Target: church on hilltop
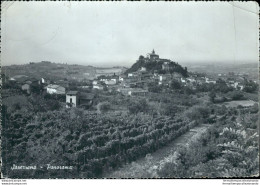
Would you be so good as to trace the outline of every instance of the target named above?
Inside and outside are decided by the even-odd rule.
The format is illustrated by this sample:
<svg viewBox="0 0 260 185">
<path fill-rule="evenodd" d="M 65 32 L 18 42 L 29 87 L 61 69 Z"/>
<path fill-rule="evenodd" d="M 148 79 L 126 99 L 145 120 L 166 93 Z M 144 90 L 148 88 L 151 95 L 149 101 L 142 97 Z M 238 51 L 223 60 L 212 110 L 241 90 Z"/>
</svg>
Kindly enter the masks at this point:
<svg viewBox="0 0 260 185">
<path fill-rule="evenodd" d="M 158 54 L 156 54 L 154 49 L 153 48 L 152 52 L 147 54 L 146 57 L 143 57 L 142 54 L 139 58 L 139 60 L 142 60 L 146 62 L 144 63 L 151 62 L 163 62 L 168 63 L 171 61 L 168 59 L 164 59 L 160 58 Z"/>
<path fill-rule="evenodd" d="M 131 76 L 133 72 L 150 73 L 166 74 L 167 73 L 179 73 L 183 75 L 181 76 L 188 76 L 187 73 L 187 69 L 186 67 L 184 68 L 176 62 L 169 59 L 160 58 L 158 54 L 156 53 L 154 49 L 153 48 L 152 52 L 147 54 L 146 57 L 142 55 L 140 55 L 136 62 L 124 73 L 127 74 Z"/>
<path fill-rule="evenodd" d="M 152 52 L 153 53 L 148 53 L 147 56 L 148 59 L 153 60 L 158 60 L 159 59 L 159 55 L 155 54 L 154 48 Z"/>
</svg>

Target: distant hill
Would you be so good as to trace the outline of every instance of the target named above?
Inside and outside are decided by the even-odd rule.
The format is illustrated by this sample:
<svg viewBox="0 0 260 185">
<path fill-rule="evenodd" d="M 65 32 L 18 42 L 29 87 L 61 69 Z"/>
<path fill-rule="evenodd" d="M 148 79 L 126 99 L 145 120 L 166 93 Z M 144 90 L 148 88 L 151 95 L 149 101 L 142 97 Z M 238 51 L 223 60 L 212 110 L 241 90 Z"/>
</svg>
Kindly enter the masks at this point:
<svg viewBox="0 0 260 185">
<path fill-rule="evenodd" d="M 159 73 L 160 74 L 171 73 L 176 72 L 181 74 L 185 77 L 189 76 L 188 75 L 188 72 L 186 67 L 183 67 L 179 64 L 168 59 L 163 59 L 159 58 L 159 55 L 156 55 L 153 50 L 153 52 L 149 54 L 147 55 L 149 56 L 145 57 L 141 55 L 137 61 L 137 62 L 132 65 L 128 70 L 126 70 L 125 74 L 137 71 L 143 67 L 145 67 L 148 72 L 154 73 L 155 71 Z"/>
<path fill-rule="evenodd" d="M 122 67 L 123 68 L 98 68 L 91 66 L 87 66 L 74 64 L 72 65 L 59 63 L 55 63 L 47 61 L 44 61 L 40 62 L 30 62 L 29 64 L 19 65 L 3 66 L 2 69 L 2 73 L 6 74 L 6 76 L 11 77 L 17 75 L 25 75 L 39 79 L 42 78 L 46 78 L 53 81 L 62 80 L 64 79 L 81 81 L 94 79 L 95 78 L 100 75 L 100 71 L 103 71 L 102 75 L 103 74 L 109 73 L 107 75 L 116 73 L 117 74 L 124 72 L 126 69 Z"/>
<path fill-rule="evenodd" d="M 204 63 L 200 63 L 196 62 L 198 63 L 190 63 L 185 64 L 189 69 L 189 71 L 194 72 L 196 72 L 208 74 L 216 74 L 214 75 L 221 74 L 228 74 L 229 72 L 233 72 L 237 74 L 246 74 L 250 77 L 248 78 L 254 80 L 258 79 L 259 74 L 259 70 L 258 63 L 249 63 L 245 64 L 237 63 L 216 63 L 212 62 Z"/>
</svg>

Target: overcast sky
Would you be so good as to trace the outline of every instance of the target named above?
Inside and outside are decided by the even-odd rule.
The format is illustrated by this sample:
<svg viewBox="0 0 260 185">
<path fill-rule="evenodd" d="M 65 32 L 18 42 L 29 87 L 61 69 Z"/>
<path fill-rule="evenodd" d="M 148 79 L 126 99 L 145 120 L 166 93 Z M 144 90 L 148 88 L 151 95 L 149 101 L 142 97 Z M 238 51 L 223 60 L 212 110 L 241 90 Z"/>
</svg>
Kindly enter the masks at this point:
<svg viewBox="0 0 260 185">
<path fill-rule="evenodd" d="M 258 62 L 258 5 L 253 2 L 176 2 L 38 2 L 32 1 L 30 2 L 4 2 L 2 9 L 1 27 L 2 31 L 2 50 L 1 61 L 2 65 L 21 64 L 32 62 L 39 62 L 44 60 L 62 63 L 101 66 L 130 66 L 138 59 L 139 55 L 145 55 L 153 49 L 163 58 L 170 59 L 182 63 L 210 62 L 245 63 Z"/>
</svg>

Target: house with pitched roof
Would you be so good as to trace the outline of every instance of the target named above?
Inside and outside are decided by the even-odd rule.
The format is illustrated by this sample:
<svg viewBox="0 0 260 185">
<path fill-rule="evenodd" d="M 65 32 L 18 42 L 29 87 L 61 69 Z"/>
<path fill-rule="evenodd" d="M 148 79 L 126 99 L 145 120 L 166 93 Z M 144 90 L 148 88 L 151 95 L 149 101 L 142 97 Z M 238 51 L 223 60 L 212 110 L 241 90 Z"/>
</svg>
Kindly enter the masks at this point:
<svg viewBox="0 0 260 185">
<path fill-rule="evenodd" d="M 90 108 L 92 106 L 94 97 L 94 94 L 90 93 L 85 93 L 77 91 L 68 91 L 66 94 L 66 108 L 75 107 L 80 107 L 78 106 L 85 108 Z"/>
<path fill-rule="evenodd" d="M 66 94 L 66 108 L 75 107 L 79 105 L 79 92 L 77 91 L 68 91 Z"/>
<path fill-rule="evenodd" d="M 48 84 L 50 85 L 46 86 L 46 90 L 48 94 L 65 94 L 65 88 L 59 85 L 55 84 Z"/>
</svg>

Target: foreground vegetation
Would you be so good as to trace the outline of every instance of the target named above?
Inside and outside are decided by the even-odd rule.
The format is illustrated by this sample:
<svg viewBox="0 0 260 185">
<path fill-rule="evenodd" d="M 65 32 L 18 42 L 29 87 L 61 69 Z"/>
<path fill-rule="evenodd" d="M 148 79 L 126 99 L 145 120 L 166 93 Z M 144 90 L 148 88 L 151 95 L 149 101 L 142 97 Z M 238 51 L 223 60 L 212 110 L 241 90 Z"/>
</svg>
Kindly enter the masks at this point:
<svg viewBox="0 0 260 185">
<path fill-rule="evenodd" d="M 100 177 L 104 171 L 108 171 L 135 160 L 162 147 L 179 136 L 186 132 L 200 122 L 206 121 L 209 117 L 210 113 L 203 105 L 199 105 L 199 101 L 188 95 L 176 94 L 161 95 L 152 93 L 147 97 L 126 97 L 119 94 L 115 94 L 107 92 L 99 92 L 92 109 L 84 110 L 79 108 L 65 109 L 64 97 L 32 94 L 6 97 L 2 108 L 3 124 L 3 140 L 2 144 L 3 148 L 3 171 L 8 177 L 17 178 L 77 178 L 87 178 Z M 37 170 L 11 170 L 12 164 L 21 165 L 37 165 Z M 46 170 L 46 164 L 57 166 L 73 166 L 73 170 Z M 45 166 L 40 169 L 40 165 Z"/>
<path fill-rule="evenodd" d="M 255 135 L 258 110 L 257 106 L 252 108 L 244 109 L 241 106 L 239 110 L 227 107 L 221 103 L 231 100 L 241 100 L 257 96 L 255 94 L 236 91 L 229 89 L 224 93 L 221 84 L 200 86 L 196 91 L 175 82 L 168 87 L 158 87 L 153 84 L 149 87 L 149 95 L 145 97 L 128 97 L 113 91 L 94 92 L 96 99 L 91 109 L 85 110 L 78 108 L 65 109 L 64 96 L 51 96 L 42 92 L 28 95 L 23 93 L 14 91 L 12 95 L 3 100 L 2 113 L 2 155 L 3 163 L 2 170 L 5 175 L 11 178 L 88 178 L 102 177 L 104 172 L 113 170 L 159 149 L 197 125 L 203 123 L 213 124 L 212 128 L 203 137 L 196 141 L 188 148 L 184 148 L 179 151 L 178 157 L 174 163 L 168 163 L 157 172 L 160 177 L 199 177 L 203 176 L 214 177 L 226 174 L 235 175 L 253 175 L 256 171 L 258 148 L 256 147 L 258 135 Z M 37 170 L 11 170 L 12 164 L 30 166 L 37 165 Z M 46 170 L 47 163 L 54 166 L 73 166 L 72 170 Z M 194 171 L 201 172 L 195 175 Z M 249 137 L 252 132 L 253 137 Z M 45 166 L 40 169 L 40 165 Z M 225 169 L 230 169 L 227 173 Z M 220 163 L 222 167 L 218 168 Z"/>
<path fill-rule="evenodd" d="M 194 141 L 187 147 L 182 147 L 179 151 L 175 153 L 176 158 L 172 161 L 165 164 L 158 172 L 159 177 L 182 178 L 188 178 L 193 177 L 197 178 L 204 177 L 212 178 L 221 177 L 250 177 L 259 175 L 259 135 L 257 131 L 258 119 L 258 107 L 256 104 L 254 107 L 237 109 L 231 108 L 226 109 L 219 120 L 211 126 L 207 133 L 203 135 L 195 141 Z"/>
</svg>

